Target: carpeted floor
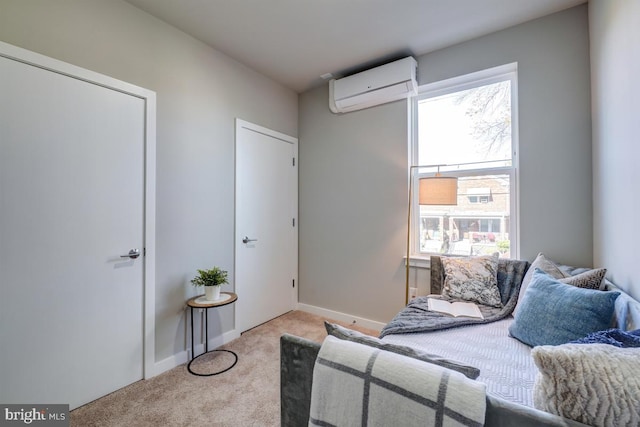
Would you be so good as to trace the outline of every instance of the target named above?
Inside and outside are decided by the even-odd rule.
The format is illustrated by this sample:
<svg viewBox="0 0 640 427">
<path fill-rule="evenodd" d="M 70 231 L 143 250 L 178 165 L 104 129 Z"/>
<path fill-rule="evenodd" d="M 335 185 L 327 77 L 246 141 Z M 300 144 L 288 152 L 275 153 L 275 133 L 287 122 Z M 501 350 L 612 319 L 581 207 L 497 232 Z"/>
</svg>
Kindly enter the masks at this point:
<svg viewBox="0 0 640 427">
<path fill-rule="evenodd" d="M 238 363 L 230 370 L 220 375 L 209 377 L 199 377 L 189 374 L 184 364 L 148 380 L 142 380 L 79 408 L 71 412 L 71 426 L 83 427 L 98 426 L 250 426 L 263 427 L 280 425 L 279 386 L 280 382 L 279 345 L 280 336 L 285 332 L 320 342 L 326 335 L 323 322 L 324 318 L 300 311 L 293 311 L 246 332 L 239 338 L 220 348 L 232 350 L 238 355 Z M 191 367 L 195 372 L 214 372 L 232 364 L 233 356 L 223 352 L 214 352 L 197 360 Z M 345 325 L 377 337 L 377 331 L 341 323 Z"/>
</svg>

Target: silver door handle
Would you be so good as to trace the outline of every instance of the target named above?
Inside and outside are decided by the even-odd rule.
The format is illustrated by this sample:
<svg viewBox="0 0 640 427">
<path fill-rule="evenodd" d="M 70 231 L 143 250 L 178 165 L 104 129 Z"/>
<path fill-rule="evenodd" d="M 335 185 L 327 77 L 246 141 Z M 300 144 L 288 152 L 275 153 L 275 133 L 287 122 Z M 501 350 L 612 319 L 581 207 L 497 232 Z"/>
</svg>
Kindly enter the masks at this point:
<svg viewBox="0 0 640 427">
<path fill-rule="evenodd" d="M 120 255 L 121 258 L 126 258 L 135 259 L 139 257 L 140 255 L 140 250 L 136 248 L 137 249 L 131 249 L 128 254 L 124 255 Z"/>
<path fill-rule="evenodd" d="M 245 238 L 241 241 L 245 244 L 249 243 L 250 242 L 255 242 L 259 239 L 249 239 L 246 235 Z"/>
</svg>

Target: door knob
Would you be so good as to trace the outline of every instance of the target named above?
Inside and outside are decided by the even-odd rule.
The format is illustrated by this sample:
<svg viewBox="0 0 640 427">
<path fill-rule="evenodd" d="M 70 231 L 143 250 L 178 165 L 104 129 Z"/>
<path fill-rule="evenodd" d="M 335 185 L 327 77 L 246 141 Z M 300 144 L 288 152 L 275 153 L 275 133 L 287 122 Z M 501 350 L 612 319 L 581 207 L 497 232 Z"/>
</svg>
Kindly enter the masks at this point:
<svg viewBox="0 0 640 427">
<path fill-rule="evenodd" d="M 249 239 L 246 235 L 245 238 L 241 241 L 245 244 L 249 243 L 250 242 L 255 242 L 259 239 Z"/>
<path fill-rule="evenodd" d="M 136 248 L 132 249 L 131 249 L 128 254 L 124 255 L 120 255 L 121 258 L 126 258 L 135 259 L 139 257 L 140 255 L 140 250 Z"/>
</svg>

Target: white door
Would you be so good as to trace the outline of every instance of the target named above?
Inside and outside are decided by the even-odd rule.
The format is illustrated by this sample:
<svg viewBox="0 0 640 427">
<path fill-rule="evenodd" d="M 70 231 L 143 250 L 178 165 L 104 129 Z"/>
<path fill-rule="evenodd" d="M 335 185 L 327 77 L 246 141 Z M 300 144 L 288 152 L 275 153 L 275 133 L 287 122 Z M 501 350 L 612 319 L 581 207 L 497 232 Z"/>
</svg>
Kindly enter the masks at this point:
<svg viewBox="0 0 640 427">
<path fill-rule="evenodd" d="M 291 310 L 295 307 L 297 291 L 297 170 L 296 163 L 297 139 L 237 119 L 236 128 L 236 183 L 235 280 L 238 299 L 236 306 L 236 329 L 241 333 Z"/>
<path fill-rule="evenodd" d="M 74 408 L 143 378 L 143 303 L 144 257 L 133 258 L 121 257 L 133 249 L 144 250 L 145 120 L 145 100 L 96 84 L 0 56 L 0 344 L 0 403 L 66 403 Z"/>
</svg>

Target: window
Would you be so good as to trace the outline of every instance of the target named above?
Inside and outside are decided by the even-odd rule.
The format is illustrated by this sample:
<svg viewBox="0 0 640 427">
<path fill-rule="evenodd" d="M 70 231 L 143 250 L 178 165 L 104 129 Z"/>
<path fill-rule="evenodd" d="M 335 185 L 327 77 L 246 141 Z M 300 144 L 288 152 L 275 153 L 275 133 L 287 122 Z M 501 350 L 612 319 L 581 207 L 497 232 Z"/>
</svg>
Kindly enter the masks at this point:
<svg viewBox="0 0 640 427">
<path fill-rule="evenodd" d="M 438 174 L 458 177 L 457 205 L 450 206 L 420 205 L 413 196 L 413 239 L 412 255 L 420 257 L 435 253 L 455 255 L 478 255 L 499 252 L 501 257 L 517 257 L 516 168 L 517 164 L 516 63 L 420 87 L 420 93 L 413 105 L 413 118 L 412 165 L 420 166 L 411 168 L 415 192 L 420 178 Z"/>
<path fill-rule="evenodd" d="M 488 203 L 491 198 L 491 188 L 469 188 L 467 195 L 470 203 Z"/>
</svg>

